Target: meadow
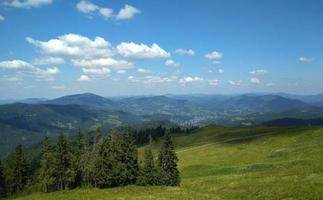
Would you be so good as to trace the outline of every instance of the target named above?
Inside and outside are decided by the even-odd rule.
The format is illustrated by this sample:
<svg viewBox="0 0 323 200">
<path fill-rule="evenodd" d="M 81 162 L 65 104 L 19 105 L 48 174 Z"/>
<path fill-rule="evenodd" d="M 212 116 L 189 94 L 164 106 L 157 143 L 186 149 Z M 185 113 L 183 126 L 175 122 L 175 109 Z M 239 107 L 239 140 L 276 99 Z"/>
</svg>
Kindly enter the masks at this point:
<svg viewBox="0 0 323 200">
<path fill-rule="evenodd" d="M 187 134 L 178 134 L 173 137 L 178 157 L 182 183 L 180 187 L 169 187 L 153 186 L 149 187 L 139 186 L 130 186 L 104 189 L 82 188 L 69 191 L 46 193 L 36 193 L 14 199 L 20 200 L 91 200 L 98 199 L 103 200 L 114 199 L 119 200 L 142 199 L 160 200 L 169 199 L 215 199 L 296 199 L 323 199 L 323 127 L 284 128 L 266 127 L 238 128 L 231 128 L 216 126 L 208 126 Z M 159 145 L 159 140 L 153 144 L 155 152 Z M 140 147 L 139 152 L 140 158 L 144 147 Z"/>
</svg>

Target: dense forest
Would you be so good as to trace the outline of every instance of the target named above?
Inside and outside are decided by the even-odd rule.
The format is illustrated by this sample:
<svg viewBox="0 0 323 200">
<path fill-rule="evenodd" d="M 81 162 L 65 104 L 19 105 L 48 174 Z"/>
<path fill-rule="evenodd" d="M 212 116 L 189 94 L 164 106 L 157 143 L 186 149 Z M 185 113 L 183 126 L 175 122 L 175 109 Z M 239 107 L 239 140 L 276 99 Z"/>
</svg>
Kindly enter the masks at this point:
<svg viewBox="0 0 323 200">
<path fill-rule="evenodd" d="M 50 192 L 62 190 L 72 189 L 80 187 L 91 187 L 102 188 L 122 186 L 135 184 L 140 185 L 159 185 L 176 186 L 180 184 L 180 176 L 177 167 L 177 157 L 171 135 L 175 133 L 189 133 L 197 128 L 195 127 L 183 129 L 179 127 L 175 127 L 167 129 L 161 126 L 154 128 L 135 130 L 129 127 L 123 131 L 112 129 L 109 133 L 103 134 L 100 128 L 96 130 L 93 137 L 89 136 L 88 132 L 84 130 L 77 133 L 75 137 L 69 137 L 61 132 L 55 140 L 44 138 L 41 145 L 41 152 L 36 164 L 27 159 L 26 150 L 22 145 L 18 145 L 0 164 L 0 195 L 3 197 L 23 192 L 34 191 Z M 162 142 L 157 156 L 155 159 L 152 149 L 152 141 L 162 137 Z M 138 145 L 147 144 L 144 153 L 143 158 L 139 162 L 138 155 Z"/>
</svg>

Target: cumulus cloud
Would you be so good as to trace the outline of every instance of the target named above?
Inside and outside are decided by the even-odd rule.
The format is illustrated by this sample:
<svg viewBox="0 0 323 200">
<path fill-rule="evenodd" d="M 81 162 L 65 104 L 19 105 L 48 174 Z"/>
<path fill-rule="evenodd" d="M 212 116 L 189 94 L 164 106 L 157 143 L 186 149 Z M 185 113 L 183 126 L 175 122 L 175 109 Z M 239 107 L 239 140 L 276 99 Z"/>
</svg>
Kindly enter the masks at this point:
<svg viewBox="0 0 323 200">
<path fill-rule="evenodd" d="M 181 49 L 176 49 L 174 52 L 179 55 L 184 56 L 184 55 L 187 56 L 191 56 L 195 55 L 195 52 L 191 49 L 183 49 L 179 48 Z"/>
<path fill-rule="evenodd" d="M 33 63 L 35 65 L 53 65 L 64 64 L 65 62 L 66 61 L 62 58 L 58 57 L 46 57 L 44 58 L 39 58 L 34 60 Z"/>
<path fill-rule="evenodd" d="M 263 69 L 257 69 L 259 70 L 255 70 L 248 72 L 252 75 L 263 75 L 268 74 L 268 71 Z"/>
<path fill-rule="evenodd" d="M 82 68 L 83 73 L 88 76 L 108 76 L 111 72 L 111 70 L 107 68 L 98 68 L 100 69 L 93 68 L 95 69 Z"/>
<path fill-rule="evenodd" d="M 122 56 L 126 58 L 141 59 L 151 59 L 162 58 L 166 58 L 170 57 L 170 53 L 167 52 L 156 44 L 154 42 L 150 47 L 144 44 L 137 44 L 132 42 L 128 43 L 127 42 L 123 42 L 116 47 L 118 53 Z"/>
<path fill-rule="evenodd" d="M 39 48 L 44 54 L 56 56 L 64 56 L 76 58 L 80 58 L 87 59 L 85 58 L 107 57 L 113 55 L 113 51 L 111 48 L 111 44 L 107 41 L 100 37 L 96 37 L 92 40 L 84 36 L 79 35 L 70 33 L 71 34 L 62 35 L 55 39 L 51 39 L 48 41 L 39 41 L 29 37 L 26 38 L 27 42 Z"/>
<path fill-rule="evenodd" d="M 20 8 L 35 8 L 51 4 L 54 1 L 52 0 L 5 0 L 3 4 L 4 5 L 9 7 Z"/>
<path fill-rule="evenodd" d="M 83 0 L 78 3 L 77 3 L 76 7 L 79 12 L 87 14 L 97 14 L 104 17 L 106 19 L 110 19 L 122 20 L 129 19 L 133 18 L 136 14 L 140 13 L 140 10 L 134 7 L 129 5 L 125 5 L 125 7 L 121 9 L 120 10 L 117 14 L 114 14 L 114 13 L 113 9 L 105 7 L 101 7 L 89 1 Z"/>
<path fill-rule="evenodd" d="M 235 80 L 230 80 L 228 81 L 230 85 L 236 86 L 240 86 L 242 82 L 241 80 L 233 81 Z"/>
<path fill-rule="evenodd" d="M 180 79 L 179 80 L 178 82 L 182 84 L 184 84 L 194 82 L 203 81 L 204 79 L 200 77 L 195 77 L 187 76 L 189 77 L 184 77 Z"/>
<path fill-rule="evenodd" d="M 120 69 L 128 69 L 133 68 L 133 64 L 127 61 L 123 60 L 116 60 L 112 58 L 101 58 L 97 59 L 88 60 L 84 59 L 73 59 L 71 60 L 72 64 L 78 67 L 87 68 L 111 68 L 119 70 Z"/>
<path fill-rule="evenodd" d="M 83 82 L 86 81 L 90 81 L 90 80 L 89 76 L 85 75 L 81 75 L 78 80 L 79 81 Z"/>
<path fill-rule="evenodd" d="M 176 67 L 181 66 L 173 60 L 169 59 L 165 61 L 165 65 L 171 67 Z"/>
<path fill-rule="evenodd" d="M 55 75 L 59 73 L 59 69 L 56 67 L 54 67 L 43 69 L 36 67 L 33 65 L 27 62 L 20 60 L 10 60 L 8 61 L 1 61 L 0 64 L 0 69 L 8 70 L 12 70 L 16 71 L 17 75 L 18 75 L 35 78 L 35 79 L 40 80 L 45 80 L 49 81 L 54 80 Z"/>
<path fill-rule="evenodd" d="M 220 84 L 220 80 L 208 80 L 208 84 L 212 86 L 218 86 Z"/>
<path fill-rule="evenodd" d="M 256 84 L 260 84 L 261 80 L 260 82 L 260 79 L 256 78 L 251 78 L 250 81 L 251 83 Z"/>
<path fill-rule="evenodd" d="M 224 74 L 224 70 L 222 69 L 218 69 L 218 73 L 222 74 L 223 72 Z"/>
<path fill-rule="evenodd" d="M 304 57 L 300 57 L 299 60 L 300 62 L 307 63 L 314 61 L 314 58 Z"/>
<path fill-rule="evenodd" d="M 0 17 L 0 21 L 4 21 L 5 20 L 5 16 L 4 18 L 1 14 Z"/>
<path fill-rule="evenodd" d="M 122 20 L 126 19 L 130 19 L 134 17 L 134 15 L 140 13 L 140 10 L 132 6 L 126 4 L 125 7 L 120 10 L 116 16 L 116 19 Z"/>
<path fill-rule="evenodd" d="M 124 70 L 117 70 L 117 73 L 120 74 L 124 74 L 128 71 Z"/>
<path fill-rule="evenodd" d="M 205 54 L 205 58 L 209 59 L 210 60 L 215 64 L 220 64 L 221 62 L 221 58 L 222 60 L 223 55 L 222 53 L 217 51 L 215 51 Z"/>
<path fill-rule="evenodd" d="M 137 71 L 141 73 L 151 73 L 151 71 L 146 69 L 140 68 L 138 68 Z"/>
</svg>

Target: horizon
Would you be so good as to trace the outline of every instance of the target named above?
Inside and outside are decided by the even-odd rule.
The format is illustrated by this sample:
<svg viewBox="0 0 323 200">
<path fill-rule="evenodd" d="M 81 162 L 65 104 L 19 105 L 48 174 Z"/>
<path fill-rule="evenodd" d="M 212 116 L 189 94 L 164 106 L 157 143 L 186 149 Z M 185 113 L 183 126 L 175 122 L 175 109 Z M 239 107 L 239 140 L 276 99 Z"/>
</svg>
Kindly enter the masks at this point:
<svg viewBox="0 0 323 200">
<path fill-rule="evenodd" d="M 308 2 L 298 1 L 260 1 L 252 0 L 247 4 L 243 1 L 204 1 L 200 2 L 164 1 L 157 2 L 124 0 L 123 1 L 81 0 L 70 1 L 54 0 L 27 1 L 25 2 L 4 0 L 0 4 L 0 85 L 1 99 L 49 98 L 89 92 L 109 97 L 118 96 L 128 96 L 174 94 L 194 94 L 279 93 L 302 94 L 323 94 L 323 82 L 321 81 L 323 50 L 320 46 L 323 42 L 323 26 L 322 17 L 323 1 L 313 0 Z M 192 14 L 191 9 L 197 10 Z"/>
</svg>

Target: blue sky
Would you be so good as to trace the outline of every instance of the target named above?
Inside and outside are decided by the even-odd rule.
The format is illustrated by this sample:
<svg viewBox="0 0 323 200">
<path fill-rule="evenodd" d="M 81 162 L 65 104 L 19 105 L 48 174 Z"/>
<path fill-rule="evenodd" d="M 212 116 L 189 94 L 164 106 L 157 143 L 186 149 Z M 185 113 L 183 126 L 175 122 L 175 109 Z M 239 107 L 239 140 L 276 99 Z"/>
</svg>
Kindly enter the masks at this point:
<svg viewBox="0 0 323 200">
<path fill-rule="evenodd" d="M 173 0 L 153 1 L 91 0 L 84 1 L 74 0 L 0 0 L 0 98 L 56 97 L 68 94 L 90 92 L 106 96 L 173 93 L 178 94 L 201 93 L 216 94 L 258 92 L 284 92 L 306 94 L 323 93 L 322 68 L 323 60 L 323 2 L 318 0 L 271 0 L 217 0 L 187 1 Z"/>
</svg>

